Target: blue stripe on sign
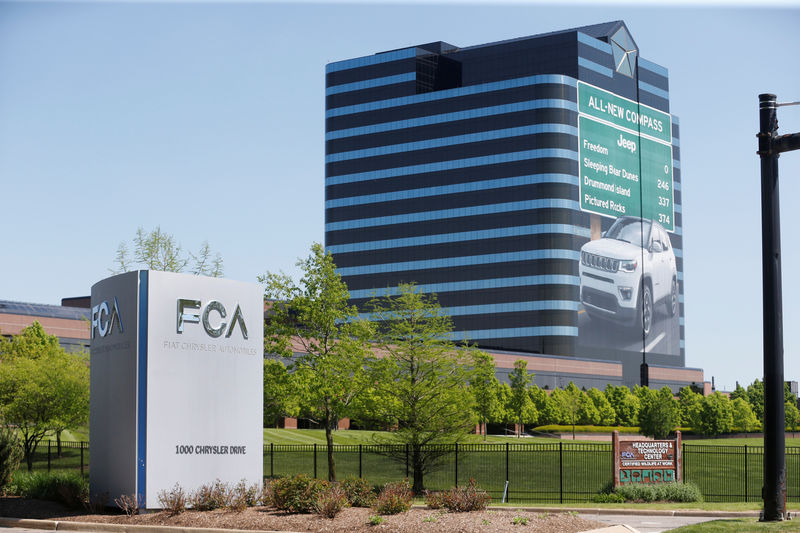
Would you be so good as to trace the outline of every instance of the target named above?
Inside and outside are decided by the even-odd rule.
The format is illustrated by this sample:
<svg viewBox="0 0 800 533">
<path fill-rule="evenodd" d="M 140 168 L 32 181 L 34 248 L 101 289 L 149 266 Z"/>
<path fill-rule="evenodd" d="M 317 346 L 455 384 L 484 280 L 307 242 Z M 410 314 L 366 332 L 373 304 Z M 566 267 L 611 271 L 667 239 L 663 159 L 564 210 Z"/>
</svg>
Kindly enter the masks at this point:
<svg viewBox="0 0 800 533">
<path fill-rule="evenodd" d="M 345 60 L 330 63 L 326 65 L 326 73 L 330 73 L 345 70 L 388 62 L 402 59 L 406 59 L 416 57 L 418 48 L 413 47 L 405 49 L 382 53 Z"/>
<path fill-rule="evenodd" d="M 540 285 L 563 285 L 580 286 L 579 276 L 565 275 L 538 275 L 507 278 L 499 278 L 418 285 L 417 289 L 423 293 L 436 293 L 509 287 Z M 397 295 L 397 287 L 379 288 L 363 289 L 350 291 L 350 298 L 355 299 L 377 297 L 382 297 L 390 294 Z"/>
<path fill-rule="evenodd" d="M 578 65 L 598 73 L 607 77 L 612 78 L 614 73 L 612 69 L 582 57 L 578 57 Z"/>
<path fill-rule="evenodd" d="M 416 77 L 416 72 L 408 72 L 379 78 L 375 78 L 326 87 L 326 96 L 377 87 L 406 82 L 411 81 L 415 81 Z"/>
<path fill-rule="evenodd" d="M 577 40 L 582 43 L 592 47 L 608 54 L 612 54 L 612 49 L 610 44 L 600 40 L 578 31 L 577 34 Z"/>
<path fill-rule="evenodd" d="M 419 270 L 427 270 L 443 268 L 523 261 L 547 259 L 558 259 L 579 260 L 581 254 L 576 250 L 555 249 L 547 249 L 543 250 L 531 250 L 519 252 L 509 252 L 425 260 L 421 260 L 379 264 L 348 267 L 336 268 L 337 273 L 342 277 L 383 273 Z"/>
<path fill-rule="evenodd" d="M 433 235 L 363 242 L 329 246 L 325 249 L 333 254 L 358 252 L 363 251 L 415 246 L 419 246 L 475 240 L 490 239 L 550 233 L 562 233 L 586 238 L 590 238 L 590 230 L 586 228 L 563 224 L 543 224 L 492 229 Z"/>
<path fill-rule="evenodd" d="M 326 140 L 332 140 L 354 136 L 378 133 L 395 130 L 484 117 L 531 110 L 548 108 L 563 109 L 577 112 L 577 105 L 574 101 L 559 99 L 538 99 L 486 107 L 468 109 L 460 111 L 439 114 L 350 128 L 326 132 Z"/>
<path fill-rule="evenodd" d="M 326 155 L 326 163 L 330 163 L 361 158 L 372 157 L 454 145 L 487 141 L 520 136 L 545 133 L 560 133 L 577 136 L 577 127 L 561 124 L 550 124 L 544 123 L 524 126 L 446 137 L 363 149 L 344 152 L 339 152 Z"/>
<path fill-rule="evenodd" d="M 469 95 L 540 84 L 560 84 L 577 88 L 577 79 L 562 75 L 547 74 L 519 78 L 450 89 L 400 97 L 354 105 L 333 108 L 326 110 L 326 118 L 382 109 Z"/>
<path fill-rule="evenodd" d="M 147 428 L 147 382 L 148 300 L 148 271 L 144 270 L 139 272 L 137 360 L 137 471 L 136 492 L 141 498 L 142 506 L 146 508 L 146 460 Z"/>
<path fill-rule="evenodd" d="M 490 338 L 538 337 L 541 336 L 565 336 L 578 337 L 578 328 L 570 326 L 543 326 L 541 327 L 507 328 L 501 329 L 473 330 L 453 332 L 451 339 L 456 341 L 463 340 L 476 340 Z"/>
<path fill-rule="evenodd" d="M 639 86 L 640 90 L 643 90 L 647 92 L 665 99 L 669 99 L 669 92 L 659 88 L 645 82 L 639 81 Z"/>
<path fill-rule="evenodd" d="M 680 161 L 675 159 L 673 159 L 673 167 L 679 169 L 680 169 Z"/>
<path fill-rule="evenodd" d="M 326 178 L 326 185 L 333 185 L 358 182 L 376 179 L 382 179 L 431 172 L 435 172 L 456 169 L 518 161 L 530 159 L 553 158 L 560 158 L 577 160 L 577 152 L 572 150 L 547 148 L 499 154 L 415 165 L 357 173 L 345 174 Z"/>
<path fill-rule="evenodd" d="M 493 189 L 547 183 L 559 183 L 579 186 L 578 177 L 573 175 L 551 173 L 553 174 L 537 174 L 454 184 L 450 185 L 421 188 L 417 189 L 396 191 L 328 200 L 325 204 L 326 209 L 409 199 Z"/>
<path fill-rule="evenodd" d="M 562 199 L 539 199 L 505 203 L 472 206 L 442 210 L 418 212 L 364 219 L 356 219 L 329 223 L 325 225 L 326 231 L 344 230 L 393 224 L 400 224 L 471 216 L 536 209 L 551 209 L 558 208 L 579 210 L 578 201 Z"/>
</svg>

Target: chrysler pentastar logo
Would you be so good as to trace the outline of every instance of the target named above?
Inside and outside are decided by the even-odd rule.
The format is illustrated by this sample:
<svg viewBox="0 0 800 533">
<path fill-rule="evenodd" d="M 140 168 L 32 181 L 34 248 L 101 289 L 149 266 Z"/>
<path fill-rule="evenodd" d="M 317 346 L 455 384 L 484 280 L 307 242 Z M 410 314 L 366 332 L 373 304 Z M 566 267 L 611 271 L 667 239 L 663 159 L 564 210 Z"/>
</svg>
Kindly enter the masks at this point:
<svg viewBox="0 0 800 533">
<path fill-rule="evenodd" d="M 183 333 L 185 324 L 192 324 L 201 322 L 206 333 L 213 338 L 219 338 L 224 332 L 226 338 L 230 338 L 237 323 L 244 339 L 248 339 L 247 329 L 240 306 L 237 302 L 230 323 L 225 321 L 228 313 L 222 303 L 216 300 L 211 300 L 203 307 L 201 300 L 189 299 L 177 299 L 177 317 L 176 330 L 179 335 Z M 217 316 L 212 319 L 212 313 Z"/>
<path fill-rule="evenodd" d="M 112 305 L 106 300 L 99 304 L 92 307 L 91 324 L 91 338 L 95 339 L 95 332 L 99 333 L 100 337 L 105 337 L 113 333 L 114 326 L 116 325 L 119 332 L 123 334 L 124 330 L 121 316 L 116 296 L 114 297 Z"/>
</svg>

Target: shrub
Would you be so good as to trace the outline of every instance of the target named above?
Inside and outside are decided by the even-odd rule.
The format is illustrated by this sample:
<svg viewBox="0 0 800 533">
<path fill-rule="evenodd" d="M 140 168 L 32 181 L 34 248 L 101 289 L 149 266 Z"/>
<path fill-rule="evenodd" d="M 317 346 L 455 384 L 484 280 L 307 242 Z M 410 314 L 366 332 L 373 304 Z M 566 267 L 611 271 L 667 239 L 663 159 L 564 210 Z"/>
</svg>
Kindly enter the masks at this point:
<svg viewBox="0 0 800 533">
<path fill-rule="evenodd" d="M 134 515 L 138 515 L 142 505 L 141 498 L 136 495 L 131 495 L 121 494 L 119 497 L 114 499 L 114 503 L 129 517 Z"/>
<path fill-rule="evenodd" d="M 477 488 L 475 479 L 470 479 L 467 486 L 456 487 L 444 492 L 441 496 L 443 507 L 452 512 L 468 512 L 478 510 L 485 510 L 492 499 L 484 490 Z"/>
<path fill-rule="evenodd" d="M 258 503 L 263 506 L 272 506 L 274 503 L 273 486 L 274 480 L 270 479 L 264 479 L 262 487 L 261 492 L 258 498 Z"/>
<path fill-rule="evenodd" d="M 277 509 L 297 513 L 311 513 L 314 509 L 314 503 L 317 496 L 331 485 L 329 482 L 311 478 L 303 474 L 299 474 L 289 478 L 280 478 L 274 481 L 272 485 L 273 495 L 273 503 Z"/>
<path fill-rule="evenodd" d="M 180 514 L 186 510 L 186 496 L 181 486 L 177 482 L 171 490 L 161 490 L 157 496 L 159 502 L 163 509 L 173 515 Z"/>
<path fill-rule="evenodd" d="M 443 497 L 442 492 L 436 491 L 429 491 L 425 490 L 425 501 L 427 506 L 431 509 L 441 509 L 443 506 Z"/>
<path fill-rule="evenodd" d="M 5 427 L 0 427 L 0 496 L 4 496 L 6 488 L 12 482 L 12 475 L 18 467 L 23 456 L 23 451 L 22 446 L 14 431 Z"/>
<path fill-rule="evenodd" d="M 373 507 L 380 515 L 389 515 L 396 514 L 410 510 L 413 496 L 408 480 L 387 483 L 379 495 Z"/>
<path fill-rule="evenodd" d="M 59 501 L 71 506 L 75 506 L 86 500 L 89 492 L 88 481 L 76 472 L 33 472 L 18 474 L 10 485 L 11 492 L 24 498 Z"/>
<path fill-rule="evenodd" d="M 194 509 L 200 511 L 207 511 L 227 507 L 229 504 L 229 490 L 227 485 L 218 479 L 211 483 L 202 485 L 190 493 L 188 497 L 188 503 Z"/>
<path fill-rule="evenodd" d="M 344 489 L 338 484 L 332 484 L 325 490 L 316 495 L 314 502 L 314 509 L 317 514 L 332 519 L 344 508 L 348 505 L 348 499 Z"/>
<path fill-rule="evenodd" d="M 609 493 L 601 492 L 593 496 L 592 501 L 596 503 L 625 503 L 625 498 L 621 495 L 613 492 Z"/>
<path fill-rule="evenodd" d="M 382 516 L 378 515 L 372 515 L 369 517 L 369 521 L 370 525 L 374 526 L 382 524 L 384 522 L 384 518 Z"/>
<path fill-rule="evenodd" d="M 674 483 L 652 484 L 643 484 L 636 483 L 619 486 L 614 492 L 628 501 L 642 501 L 646 502 L 661 501 L 686 502 L 698 502 L 703 501 L 702 495 L 696 485 L 692 483 Z"/>
<path fill-rule="evenodd" d="M 242 479 L 234 486 L 227 490 L 227 495 L 225 508 L 235 511 L 240 512 L 257 504 L 259 495 L 257 485 L 249 485 L 245 479 Z"/>
<path fill-rule="evenodd" d="M 351 478 L 344 479 L 340 482 L 340 486 L 344 491 L 347 497 L 348 503 L 353 507 L 370 507 L 375 503 L 376 495 L 368 481 L 362 478 Z"/>
</svg>

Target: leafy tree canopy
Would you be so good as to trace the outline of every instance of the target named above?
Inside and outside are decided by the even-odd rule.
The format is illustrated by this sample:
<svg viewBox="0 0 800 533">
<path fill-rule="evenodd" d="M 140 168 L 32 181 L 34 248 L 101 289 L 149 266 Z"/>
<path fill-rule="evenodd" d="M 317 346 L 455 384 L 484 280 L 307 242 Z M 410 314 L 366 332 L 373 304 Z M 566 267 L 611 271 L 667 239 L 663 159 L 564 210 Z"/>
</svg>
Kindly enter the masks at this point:
<svg viewBox="0 0 800 533">
<path fill-rule="evenodd" d="M 181 246 L 171 234 L 164 232 L 158 227 L 148 232 L 139 227 L 133 241 L 133 249 L 132 253 L 124 241 L 118 246 L 115 262 L 118 268 L 110 270 L 116 274 L 138 269 L 146 269 L 171 272 L 189 272 L 196 275 L 203 275 L 213 277 L 221 277 L 223 273 L 223 259 L 219 253 L 212 253 L 208 242 L 203 242 L 197 254 L 191 252 L 185 253 Z"/>
</svg>

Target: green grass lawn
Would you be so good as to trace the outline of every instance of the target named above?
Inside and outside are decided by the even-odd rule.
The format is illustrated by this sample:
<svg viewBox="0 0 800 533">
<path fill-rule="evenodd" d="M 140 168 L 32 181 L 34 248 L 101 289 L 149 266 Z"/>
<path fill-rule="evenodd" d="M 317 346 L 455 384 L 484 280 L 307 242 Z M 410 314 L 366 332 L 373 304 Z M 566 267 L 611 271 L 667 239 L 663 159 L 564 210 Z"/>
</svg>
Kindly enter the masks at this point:
<svg viewBox="0 0 800 533">
<path fill-rule="evenodd" d="M 791 531 L 795 532 L 800 530 L 800 523 L 796 520 L 777 522 L 760 522 L 755 518 L 739 518 L 735 519 L 727 519 L 710 521 L 669 530 L 672 533 L 741 533 L 782 531 L 786 532 Z"/>
</svg>

